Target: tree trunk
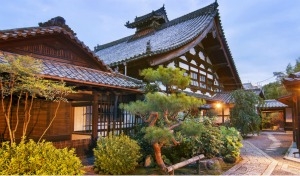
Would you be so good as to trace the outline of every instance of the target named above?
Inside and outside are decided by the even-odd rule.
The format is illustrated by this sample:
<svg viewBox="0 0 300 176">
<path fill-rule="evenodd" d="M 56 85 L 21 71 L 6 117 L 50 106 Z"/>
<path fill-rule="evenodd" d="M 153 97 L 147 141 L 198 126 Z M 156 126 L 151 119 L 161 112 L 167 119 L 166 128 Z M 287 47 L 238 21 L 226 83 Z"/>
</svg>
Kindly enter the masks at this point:
<svg viewBox="0 0 300 176">
<path fill-rule="evenodd" d="M 154 152 L 155 156 L 155 159 L 157 164 L 162 170 L 166 170 L 166 166 L 162 158 L 161 152 L 161 148 L 162 146 L 157 142 L 156 141 L 153 145 Z"/>
</svg>

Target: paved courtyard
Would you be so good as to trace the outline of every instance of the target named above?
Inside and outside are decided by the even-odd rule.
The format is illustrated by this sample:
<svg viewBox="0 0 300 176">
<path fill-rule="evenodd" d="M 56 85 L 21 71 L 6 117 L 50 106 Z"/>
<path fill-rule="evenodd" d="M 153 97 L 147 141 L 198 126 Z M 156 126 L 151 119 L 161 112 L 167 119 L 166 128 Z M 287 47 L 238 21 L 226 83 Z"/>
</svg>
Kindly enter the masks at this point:
<svg viewBox="0 0 300 176">
<path fill-rule="evenodd" d="M 285 132 L 261 132 L 260 136 L 250 136 L 243 141 L 244 146 L 241 150 L 241 154 L 243 159 L 240 163 L 236 165 L 222 175 L 300 175 L 300 159 L 298 155 L 296 159 L 293 155 L 290 155 L 285 157 L 289 159 L 284 159 L 284 158 L 288 151 L 292 143 L 292 132 Z"/>
</svg>

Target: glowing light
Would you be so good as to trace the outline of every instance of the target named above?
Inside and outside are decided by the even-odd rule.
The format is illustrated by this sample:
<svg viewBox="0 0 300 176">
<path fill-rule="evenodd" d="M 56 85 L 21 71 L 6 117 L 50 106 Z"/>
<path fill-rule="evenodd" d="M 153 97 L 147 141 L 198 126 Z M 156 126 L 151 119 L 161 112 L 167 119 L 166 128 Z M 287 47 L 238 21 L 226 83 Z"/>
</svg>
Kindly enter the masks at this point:
<svg viewBox="0 0 300 176">
<path fill-rule="evenodd" d="M 216 103 L 216 108 L 221 108 L 222 106 L 222 104 L 220 103 Z"/>
</svg>

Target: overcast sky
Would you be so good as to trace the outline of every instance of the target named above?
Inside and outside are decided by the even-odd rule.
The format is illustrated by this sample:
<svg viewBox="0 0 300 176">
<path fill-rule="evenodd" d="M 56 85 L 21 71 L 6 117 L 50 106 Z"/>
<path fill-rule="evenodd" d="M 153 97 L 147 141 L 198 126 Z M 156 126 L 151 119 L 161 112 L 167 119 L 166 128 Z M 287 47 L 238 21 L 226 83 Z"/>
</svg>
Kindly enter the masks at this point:
<svg viewBox="0 0 300 176">
<path fill-rule="evenodd" d="M 263 85 L 274 81 L 273 72 L 278 71 L 284 71 L 288 63 L 295 64 L 295 60 L 300 56 L 300 0 L 218 0 L 221 21 L 227 41 L 236 65 L 240 77 L 243 83 L 251 83 L 254 85 Z M 134 29 L 128 29 L 123 25 L 128 21 L 132 22 L 136 16 L 141 16 L 154 10 L 160 9 L 164 4 L 169 20 L 171 20 L 201 8 L 215 1 L 213 0 L 7 0 L 1 1 L 0 10 L 0 30 L 17 28 L 38 26 L 38 22 L 44 22 L 56 16 L 61 16 L 65 18 L 67 24 L 77 33 L 77 37 L 93 50 L 97 44 L 104 44 L 125 37 L 134 33 Z"/>
</svg>

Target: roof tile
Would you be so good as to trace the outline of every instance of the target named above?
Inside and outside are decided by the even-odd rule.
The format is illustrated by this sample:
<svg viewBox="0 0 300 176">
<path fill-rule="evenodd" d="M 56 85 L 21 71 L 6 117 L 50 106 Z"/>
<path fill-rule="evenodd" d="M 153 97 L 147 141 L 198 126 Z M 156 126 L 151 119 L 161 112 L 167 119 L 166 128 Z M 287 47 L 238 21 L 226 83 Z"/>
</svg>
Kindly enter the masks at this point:
<svg viewBox="0 0 300 176">
<path fill-rule="evenodd" d="M 42 76 L 46 77 L 57 78 L 57 79 L 66 78 L 70 81 L 79 82 L 83 82 L 87 84 L 91 83 L 92 84 L 99 84 L 99 86 L 107 85 L 111 86 L 115 86 L 120 88 L 124 88 L 137 89 L 142 87 L 143 86 L 143 82 L 139 80 L 115 73 L 106 72 L 89 68 L 63 63 L 53 61 L 45 60 L 41 60 L 43 65 L 41 73 Z M 5 63 L 4 56 L 3 54 L 0 54 L 0 64 Z M 12 53 L 7 53 L 10 54 Z"/>
<path fill-rule="evenodd" d="M 162 53 L 179 47 L 189 42 L 199 36 L 213 20 L 218 11 L 216 7 L 217 7 L 217 3 L 213 3 L 213 4 L 186 15 L 163 24 L 154 32 L 150 33 L 147 35 L 137 39 L 131 40 L 133 36 L 129 36 L 114 42 L 100 46 L 95 47 L 97 55 L 101 57 L 105 63 L 113 65 L 115 63 L 136 59 L 140 57 L 145 56 Z M 146 52 L 147 42 L 150 42 L 151 48 L 151 52 Z"/>
<path fill-rule="evenodd" d="M 259 105 L 258 108 L 264 109 L 275 108 L 283 108 L 288 107 L 288 106 L 274 99 L 270 99 L 268 100 L 264 100 L 264 103 Z"/>
</svg>

